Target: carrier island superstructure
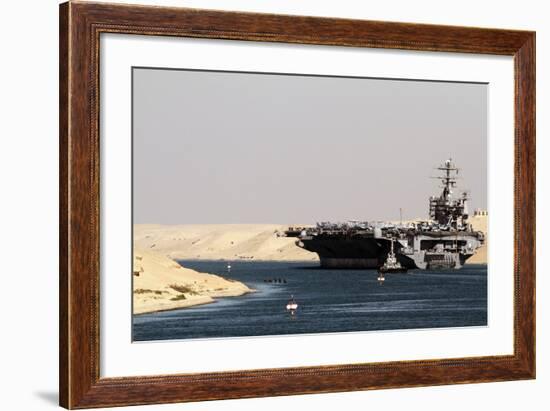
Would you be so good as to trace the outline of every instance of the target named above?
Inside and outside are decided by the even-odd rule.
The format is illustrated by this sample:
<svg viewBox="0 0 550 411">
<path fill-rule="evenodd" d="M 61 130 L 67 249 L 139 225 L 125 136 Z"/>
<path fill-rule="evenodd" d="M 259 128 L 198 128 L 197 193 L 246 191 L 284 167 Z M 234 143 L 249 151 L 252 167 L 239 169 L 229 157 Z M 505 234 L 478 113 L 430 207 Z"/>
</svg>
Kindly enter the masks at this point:
<svg viewBox="0 0 550 411">
<path fill-rule="evenodd" d="M 460 269 L 484 242 L 484 234 L 480 231 L 474 231 L 468 220 L 468 195 L 465 191 L 455 198 L 453 194 L 459 170 L 450 158 L 437 168 L 442 174 L 437 177 L 441 182 L 442 191 L 439 196 L 429 197 L 429 220 L 404 223 L 353 221 L 342 223 L 321 222 L 309 227 L 290 227 L 278 235 L 289 237 L 296 237 L 296 245 L 306 250 L 317 253 L 322 267 L 333 268 L 379 268 L 384 264 L 393 243 L 395 257 L 402 266 L 411 269 Z"/>
</svg>

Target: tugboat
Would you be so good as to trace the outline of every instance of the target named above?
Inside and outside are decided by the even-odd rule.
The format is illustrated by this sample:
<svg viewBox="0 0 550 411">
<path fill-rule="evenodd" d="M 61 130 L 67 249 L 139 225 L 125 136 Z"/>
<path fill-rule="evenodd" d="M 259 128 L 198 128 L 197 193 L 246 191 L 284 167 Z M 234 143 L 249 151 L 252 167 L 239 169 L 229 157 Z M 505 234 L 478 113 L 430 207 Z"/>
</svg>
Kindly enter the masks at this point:
<svg viewBox="0 0 550 411">
<path fill-rule="evenodd" d="M 294 316 L 298 308 L 298 305 L 292 295 L 291 298 L 288 302 L 286 306 L 286 310 L 290 313 L 290 315 Z"/>
<path fill-rule="evenodd" d="M 384 274 L 389 273 L 403 273 L 407 272 L 407 268 L 402 266 L 397 260 L 394 251 L 394 239 L 391 239 L 391 247 L 385 262 L 382 266 L 378 268 L 379 275 L 378 280 L 380 281 L 384 281 Z"/>
</svg>

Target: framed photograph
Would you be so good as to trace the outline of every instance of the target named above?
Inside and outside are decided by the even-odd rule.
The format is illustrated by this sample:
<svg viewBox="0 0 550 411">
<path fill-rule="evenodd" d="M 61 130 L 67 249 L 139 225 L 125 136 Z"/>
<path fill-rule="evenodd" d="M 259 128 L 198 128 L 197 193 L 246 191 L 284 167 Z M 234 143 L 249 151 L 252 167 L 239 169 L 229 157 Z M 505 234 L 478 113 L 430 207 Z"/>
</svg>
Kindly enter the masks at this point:
<svg viewBox="0 0 550 411">
<path fill-rule="evenodd" d="M 535 32 L 201 10 L 194 9 L 72 2 L 60 5 L 60 404 L 69 409 L 528 379 L 535 378 Z"/>
</svg>

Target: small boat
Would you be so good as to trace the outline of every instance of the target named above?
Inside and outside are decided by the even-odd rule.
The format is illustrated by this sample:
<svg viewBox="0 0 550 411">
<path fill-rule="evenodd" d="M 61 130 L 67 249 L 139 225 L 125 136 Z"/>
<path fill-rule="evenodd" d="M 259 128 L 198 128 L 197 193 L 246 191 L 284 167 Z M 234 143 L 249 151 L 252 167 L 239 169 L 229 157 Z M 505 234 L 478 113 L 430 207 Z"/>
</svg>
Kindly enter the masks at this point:
<svg viewBox="0 0 550 411">
<path fill-rule="evenodd" d="M 380 284 L 382 284 L 385 280 L 384 274 L 381 272 L 380 272 L 378 277 L 377 279 Z"/>
<path fill-rule="evenodd" d="M 292 315 L 294 315 L 296 312 L 298 308 L 298 305 L 292 295 L 291 298 L 288 302 L 286 306 L 286 310 Z"/>
<path fill-rule="evenodd" d="M 231 270 L 231 265 L 229 262 L 227 265 L 227 272 L 230 272 Z"/>
<path fill-rule="evenodd" d="M 380 274 L 378 278 L 379 281 L 384 281 L 383 277 L 383 273 L 403 273 L 407 272 L 407 268 L 402 266 L 397 260 L 396 256 L 394 252 L 394 241 L 392 238 L 391 243 L 391 247 L 385 262 L 382 266 L 377 269 Z"/>
</svg>

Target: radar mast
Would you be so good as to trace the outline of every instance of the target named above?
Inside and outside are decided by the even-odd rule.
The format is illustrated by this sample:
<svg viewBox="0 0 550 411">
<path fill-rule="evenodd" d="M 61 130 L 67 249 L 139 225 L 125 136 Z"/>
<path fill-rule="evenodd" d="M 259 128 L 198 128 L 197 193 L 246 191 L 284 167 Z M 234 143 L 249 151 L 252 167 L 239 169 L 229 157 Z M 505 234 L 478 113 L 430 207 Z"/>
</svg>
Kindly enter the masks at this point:
<svg viewBox="0 0 550 411">
<path fill-rule="evenodd" d="M 453 190 L 457 183 L 459 168 L 458 169 L 450 158 L 435 169 L 442 171 L 441 176 L 433 177 L 441 181 L 443 189 L 439 197 L 435 196 L 430 197 L 430 208 L 429 206 L 430 217 L 442 226 L 459 230 L 464 228 L 468 217 L 468 210 L 467 206 L 468 196 L 465 191 L 459 199 L 453 199 Z"/>
</svg>

